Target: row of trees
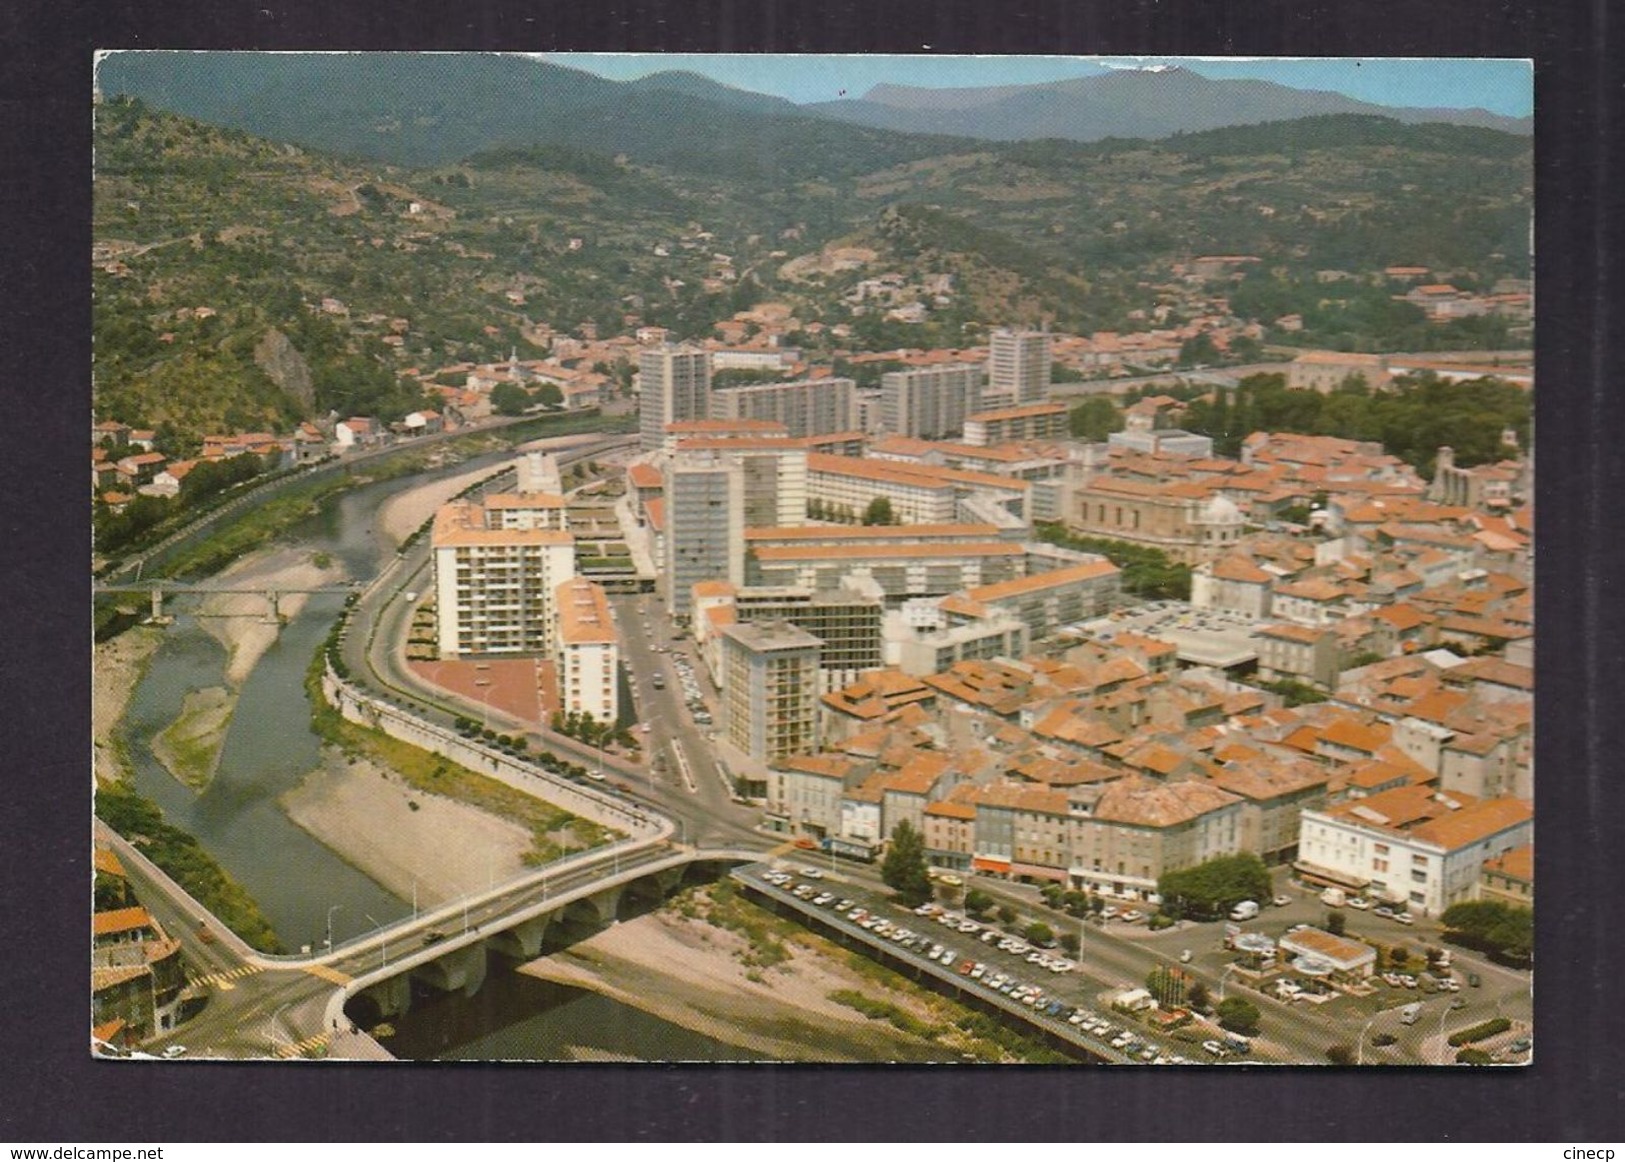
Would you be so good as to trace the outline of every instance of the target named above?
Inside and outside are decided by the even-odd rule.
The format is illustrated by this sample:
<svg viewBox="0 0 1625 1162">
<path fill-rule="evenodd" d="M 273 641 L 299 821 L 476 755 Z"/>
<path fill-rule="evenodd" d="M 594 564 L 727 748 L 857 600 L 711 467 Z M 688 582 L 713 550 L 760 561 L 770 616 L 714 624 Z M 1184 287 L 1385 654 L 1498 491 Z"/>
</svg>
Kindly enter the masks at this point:
<svg viewBox="0 0 1625 1162">
<path fill-rule="evenodd" d="M 1188 600 L 1191 592 L 1191 567 L 1175 562 L 1165 553 L 1154 547 L 1104 538 L 1083 536 L 1072 532 L 1059 522 L 1035 522 L 1035 530 L 1041 540 L 1064 547 L 1104 555 L 1122 570 L 1122 586 L 1125 592 L 1150 600 L 1169 599 Z"/>
<path fill-rule="evenodd" d="M 559 711 L 553 713 L 550 724 L 554 731 L 583 742 L 594 747 L 602 747 L 614 742 L 627 747 L 635 746 L 635 739 L 627 728 L 617 726 L 614 722 L 601 721 L 585 711 Z"/>
<path fill-rule="evenodd" d="M 1534 935 L 1533 910 L 1495 901 L 1480 900 L 1463 902 L 1451 906 L 1441 915 L 1449 937 L 1459 943 L 1491 953 L 1514 962 L 1527 962 L 1532 955 Z"/>
<path fill-rule="evenodd" d="M 1255 431 L 1289 432 L 1375 442 L 1430 477 L 1438 446 L 1453 447 L 1457 465 L 1468 466 L 1497 461 L 1507 454 L 1502 434 L 1510 428 L 1522 446 L 1528 447 L 1533 402 L 1525 390 L 1494 376 L 1450 383 L 1429 374 L 1397 377 L 1384 391 L 1373 391 L 1361 377 L 1353 377 L 1329 393 L 1287 387 L 1284 375 L 1273 373 L 1246 377 L 1234 392 L 1217 392 L 1212 400 L 1191 399 L 1182 422 L 1184 429 L 1212 437 L 1217 454 L 1237 457 L 1242 440 Z"/>
</svg>

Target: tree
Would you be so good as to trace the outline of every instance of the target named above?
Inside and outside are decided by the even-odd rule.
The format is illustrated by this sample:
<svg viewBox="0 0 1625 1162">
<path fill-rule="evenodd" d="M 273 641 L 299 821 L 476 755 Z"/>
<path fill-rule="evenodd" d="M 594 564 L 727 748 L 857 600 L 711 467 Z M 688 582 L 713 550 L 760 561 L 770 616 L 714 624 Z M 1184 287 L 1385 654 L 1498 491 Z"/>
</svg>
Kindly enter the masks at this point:
<svg viewBox="0 0 1625 1162">
<path fill-rule="evenodd" d="M 1122 414 L 1114 402 L 1107 396 L 1092 396 L 1085 399 L 1069 412 L 1069 429 L 1074 438 L 1095 442 L 1103 442 L 1109 434 L 1121 430 L 1124 422 Z"/>
<path fill-rule="evenodd" d="M 535 397 L 538 402 L 546 406 L 555 407 L 563 403 L 563 392 L 558 385 L 548 382 L 543 382 L 536 390 Z"/>
<path fill-rule="evenodd" d="M 1041 947 L 1047 947 L 1053 944 L 1055 940 L 1055 934 L 1051 927 L 1041 921 L 1034 921 L 1027 926 L 1024 932 L 1024 936 L 1027 941 Z"/>
<path fill-rule="evenodd" d="M 1353 1049 L 1349 1045 L 1340 1043 L 1329 1046 L 1326 1052 L 1327 1060 L 1333 1064 L 1343 1066 L 1353 1064 L 1355 1057 Z"/>
<path fill-rule="evenodd" d="M 1233 996 L 1220 1001 L 1216 1009 L 1220 1026 L 1229 1031 L 1247 1035 L 1256 1034 L 1262 1014 L 1255 1005 L 1243 998 Z"/>
<path fill-rule="evenodd" d="M 889 498 L 882 496 L 877 496 L 871 500 L 864 512 L 861 522 L 866 526 L 897 524 Z"/>
<path fill-rule="evenodd" d="M 1324 928 L 1334 936 L 1342 936 L 1346 930 L 1346 918 L 1342 912 L 1333 910 L 1327 913 Z"/>
<path fill-rule="evenodd" d="M 506 416 L 520 416 L 531 406 L 531 398 L 528 392 L 519 385 L 504 381 L 496 384 L 492 389 L 490 395 L 492 407 L 498 414 Z"/>
<path fill-rule="evenodd" d="M 1258 857 L 1250 853 L 1219 857 L 1191 867 L 1164 873 L 1157 882 L 1163 910 L 1171 915 L 1216 918 L 1226 914 L 1243 899 L 1262 900 L 1268 898 L 1272 886 L 1268 870 Z"/>
<path fill-rule="evenodd" d="M 982 890 L 974 888 L 967 892 L 964 901 L 964 908 L 968 914 L 980 916 L 991 910 L 994 906 L 994 900 L 989 894 Z"/>
<path fill-rule="evenodd" d="M 1159 965 L 1150 970 L 1145 981 L 1145 986 L 1161 1007 L 1178 1007 L 1184 1004 L 1190 979 L 1185 973 L 1167 966 Z"/>
<path fill-rule="evenodd" d="M 1199 1012 L 1205 1012 L 1211 1007 L 1211 997 L 1208 989 L 1204 982 L 1198 980 L 1191 984 L 1187 996 L 1187 1001 L 1190 1008 Z"/>
<path fill-rule="evenodd" d="M 903 820 L 893 831 L 881 869 L 882 881 L 897 892 L 904 906 L 917 906 L 931 897 L 931 888 L 924 851 L 923 838 L 908 820 Z"/>
<path fill-rule="evenodd" d="M 1518 961 L 1528 961 L 1533 945 L 1533 910 L 1494 901 L 1468 901 L 1450 906 L 1443 914 L 1442 920 L 1453 939 L 1460 943 Z"/>
<path fill-rule="evenodd" d="M 1073 932 L 1067 932 L 1060 935 L 1060 944 L 1064 951 L 1075 958 L 1081 951 L 1081 941 L 1079 935 Z"/>
<path fill-rule="evenodd" d="M 1000 904 L 997 910 L 997 914 L 1001 923 L 1008 925 L 1014 922 L 1017 918 L 1017 913 L 1014 907 L 1008 904 Z"/>
</svg>

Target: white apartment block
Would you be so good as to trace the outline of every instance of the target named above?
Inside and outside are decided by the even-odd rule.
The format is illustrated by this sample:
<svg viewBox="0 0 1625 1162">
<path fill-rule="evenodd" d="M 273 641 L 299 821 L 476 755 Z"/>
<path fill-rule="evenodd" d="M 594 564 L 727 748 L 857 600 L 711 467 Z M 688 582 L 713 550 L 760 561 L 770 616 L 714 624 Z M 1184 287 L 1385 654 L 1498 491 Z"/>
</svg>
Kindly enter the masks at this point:
<svg viewBox="0 0 1625 1162">
<path fill-rule="evenodd" d="M 744 582 L 745 473 L 739 465 L 717 461 L 693 463 L 681 458 L 667 463 L 664 478 L 664 579 L 668 612 L 677 617 L 687 617 L 691 613 L 693 586 L 699 581 L 722 580 L 738 585 Z"/>
<path fill-rule="evenodd" d="M 1301 816 L 1298 870 L 1310 878 L 1357 890 L 1382 901 L 1404 905 L 1414 912 L 1437 916 L 1453 903 L 1474 899 L 1483 863 L 1532 841 L 1533 815 L 1529 801 L 1507 797 L 1483 799 L 1418 785 L 1407 785 L 1317 811 L 1305 810 Z"/>
<path fill-rule="evenodd" d="M 771 763 L 814 749 L 817 744 L 819 638 L 787 622 L 761 622 L 724 627 L 722 634 L 723 731 L 728 743 L 758 762 Z"/>
<path fill-rule="evenodd" d="M 1006 400 L 1013 404 L 1026 404 L 1047 400 L 1050 384 L 1052 351 L 1051 337 L 1047 332 L 998 328 L 990 334 L 987 395 Z"/>
<path fill-rule="evenodd" d="M 689 439 L 678 441 L 673 459 L 687 466 L 728 466 L 737 468 L 742 475 L 744 528 L 794 527 L 806 523 L 808 498 L 807 473 L 808 451 L 798 442 L 780 438 L 725 437 Z"/>
<path fill-rule="evenodd" d="M 962 363 L 885 373 L 881 378 L 880 399 L 880 425 L 887 433 L 933 440 L 959 434 L 964 428 L 967 416 L 979 410 L 985 368 L 980 364 Z"/>
<path fill-rule="evenodd" d="M 642 352 L 639 361 L 639 390 L 640 444 L 643 450 L 650 451 L 661 447 L 667 425 L 675 422 L 709 418 L 711 404 L 709 353 L 701 349 L 664 343 L 658 348 Z"/>
<path fill-rule="evenodd" d="M 555 620 L 554 598 L 559 585 L 575 576 L 575 550 L 573 536 L 563 528 L 501 527 L 492 519 L 495 512 L 475 502 L 455 502 L 438 509 L 432 531 L 438 643 L 441 657 L 535 653 L 550 654 Z"/>
<path fill-rule="evenodd" d="M 966 445 L 982 447 L 1014 442 L 1038 441 L 1067 438 L 1070 431 L 1069 409 L 1065 403 L 1034 403 L 972 413 L 965 418 L 963 441 Z"/>
<path fill-rule="evenodd" d="M 793 439 L 855 431 L 858 424 L 854 382 L 846 377 L 818 379 L 723 388 L 712 392 L 710 398 L 710 417 L 719 420 L 767 420 L 782 423 Z"/>
<path fill-rule="evenodd" d="M 554 656 L 561 709 L 567 712 L 584 712 L 599 722 L 612 723 L 619 719 L 618 688 L 618 643 L 607 597 L 601 586 L 584 578 L 575 578 L 559 585 L 555 591 L 556 626 Z"/>
</svg>

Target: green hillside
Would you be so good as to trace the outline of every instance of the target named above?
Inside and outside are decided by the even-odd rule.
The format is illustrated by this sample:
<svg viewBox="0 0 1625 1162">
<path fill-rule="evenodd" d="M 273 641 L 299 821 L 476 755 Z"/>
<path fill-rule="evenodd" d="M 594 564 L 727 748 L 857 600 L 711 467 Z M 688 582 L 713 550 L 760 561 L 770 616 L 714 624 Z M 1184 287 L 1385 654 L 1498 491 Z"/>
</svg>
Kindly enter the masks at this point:
<svg viewBox="0 0 1625 1162">
<path fill-rule="evenodd" d="M 338 158 L 113 99 L 96 111 L 96 392 L 100 414 L 147 427 L 168 421 L 187 439 L 221 427 L 283 426 L 304 415 L 375 413 L 389 420 L 422 403 L 403 370 L 543 353 L 525 338 L 529 324 L 623 334 L 632 320 L 702 338 L 717 321 L 766 299 L 788 303 L 802 320 L 851 325 L 853 349 L 967 343 L 998 322 L 1046 320 L 1073 330 L 1145 328 L 1149 307 L 1178 299 L 1170 267 L 1205 253 L 1250 254 L 1262 259 L 1229 295 L 1236 313 L 1266 320 L 1297 310 L 1313 321 L 1308 337 L 1350 347 L 1496 344 L 1500 324 L 1431 329 L 1387 287 L 1357 280 L 1327 291 L 1316 276 L 1329 268 L 1365 276 L 1390 264 L 1426 265 L 1469 290 L 1529 271 L 1530 143 L 1495 131 L 1352 116 L 1216 131 L 1155 142 L 974 144 L 725 109 L 690 93 L 650 90 L 622 101 L 624 111 L 647 99 L 666 113 L 624 120 L 584 109 L 570 131 L 578 139 L 481 148 L 455 163 L 415 169 Z M 907 279 L 951 275 L 954 288 L 918 323 L 893 322 L 842 301 L 860 281 L 889 271 Z M 873 261 L 808 271 L 828 244 L 869 248 Z M 295 354 L 270 366 L 263 357 L 268 333 L 287 337 Z M 677 139 L 669 125 L 705 115 L 716 131 Z M 833 356 L 828 339 L 799 335 L 817 358 Z M 304 363 L 309 390 L 288 383 L 289 366 Z"/>
</svg>

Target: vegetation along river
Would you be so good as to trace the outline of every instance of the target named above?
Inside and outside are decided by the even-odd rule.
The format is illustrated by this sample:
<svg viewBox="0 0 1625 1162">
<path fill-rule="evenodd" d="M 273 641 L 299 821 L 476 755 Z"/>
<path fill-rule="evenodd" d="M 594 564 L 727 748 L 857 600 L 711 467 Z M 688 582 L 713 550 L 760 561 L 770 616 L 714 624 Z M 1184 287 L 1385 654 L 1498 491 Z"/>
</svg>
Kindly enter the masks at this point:
<svg viewBox="0 0 1625 1162">
<path fill-rule="evenodd" d="M 180 715 L 187 692 L 225 685 L 226 650 L 196 622 L 194 599 L 171 599 L 176 621 L 133 693 L 121 728 L 140 793 L 160 806 L 169 822 L 191 833 L 257 902 L 284 945 L 295 952 L 303 945 L 321 946 L 331 910 L 334 943 L 410 913 L 410 906 L 290 821 L 278 799 L 319 765 L 320 741 L 310 728 L 310 710 L 302 684 L 307 667 L 343 604 L 338 595 L 314 595 L 288 623 L 245 680 L 225 736 L 214 777 L 200 794 L 179 783 L 152 755 L 150 740 Z M 335 499 L 293 529 L 287 538 L 314 553 L 327 553 L 358 580 L 372 577 L 394 549 L 379 544 L 374 528 L 378 507 L 395 493 L 484 464 L 496 466 L 513 455 L 501 452 L 419 475 L 360 487 Z"/>
</svg>

